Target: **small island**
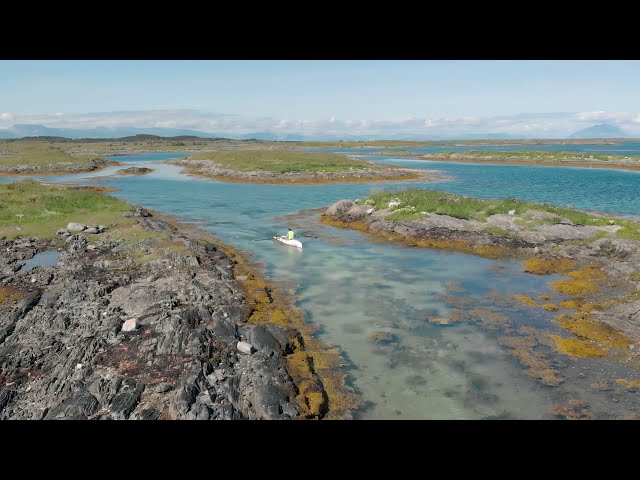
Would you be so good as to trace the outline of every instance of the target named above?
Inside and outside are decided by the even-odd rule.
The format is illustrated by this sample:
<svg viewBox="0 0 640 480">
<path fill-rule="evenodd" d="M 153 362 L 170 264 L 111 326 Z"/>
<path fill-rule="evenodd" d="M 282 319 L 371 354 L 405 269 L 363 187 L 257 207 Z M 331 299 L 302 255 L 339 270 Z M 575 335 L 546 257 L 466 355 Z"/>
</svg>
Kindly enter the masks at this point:
<svg viewBox="0 0 640 480">
<path fill-rule="evenodd" d="M 34 141 L 0 141 L 0 176 L 23 175 L 33 175 L 78 173 L 96 171 L 111 166 L 119 165 L 119 163 L 96 155 L 71 154 L 62 144 L 54 143 L 44 140 Z"/>
<path fill-rule="evenodd" d="M 262 150 L 242 150 L 203 152 L 192 155 L 184 159 L 178 160 L 172 163 L 185 167 L 188 173 L 231 182 L 268 183 L 303 184 L 341 182 L 364 182 L 390 180 L 409 180 L 432 177 L 431 173 L 385 165 L 358 159 L 350 158 L 344 155 L 328 153 L 312 153 L 266 149 Z"/>
<path fill-rule="evenodd" d="M 106 195 L 99 188 L 46 185 L 31 180 L 0 185 L 0 307 L 0 419 L 295 419 L 350 418 L 358 403 L 339 370 L 341 351 L 328 348 L 312 337 L 310 327 L 285 293 L 270 283 L 241 255 L 205 233 Z"/>
<path fill-rule="evenodd" d="M 144 175 L 153 172 L 153 169 L 148 168 L 144 167 L 128 167 L 130 168 L 121 169 L 116 172 L 117 174 L 124 175 Z"/>
<path fill-rule="evenodd" d="M 640 370 L 640 357 L 636 349 L 640 344 L 640 224 L 632 221 L 537 203 L 514 200 L 482 200 L 436 191 L 409 189 L 404 191 L 377 194 L 357 201 L 342 200 L 329 207 L 319 219 L 329 225 L 360 230 L 381 239 L 417 247 L 447 249 L 494 258 L 513 258 L 522 261 L 523 271 L 538 275 L 562 275 L 549 283 L 557 298 L 546 297 L 537 302 L 525 291 L 515 297 L 531 307 L 558 312 L 554 322 L 566 331 L 566 335 L 544 334 L 526 341 L 527 349 L 545 341 L 564 355 L 594 358 L 608 357 Z M 558 379 L 547 369 L 534 368 L 531 353 L 519 351 L 519 358 L 529 369 L 530 374 L 552 385 Z M 435 318 L 433 322 L 445 325 L 457 322 L 461 318 Z"/>
</svg>

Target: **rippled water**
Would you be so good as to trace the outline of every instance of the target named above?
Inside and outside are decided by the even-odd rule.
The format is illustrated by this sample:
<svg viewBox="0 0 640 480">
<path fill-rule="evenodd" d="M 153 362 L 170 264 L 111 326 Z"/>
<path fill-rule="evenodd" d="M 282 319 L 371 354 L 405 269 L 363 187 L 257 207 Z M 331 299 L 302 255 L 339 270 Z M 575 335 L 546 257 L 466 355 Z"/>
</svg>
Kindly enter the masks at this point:
<svg viewBox="0 0 640 480">
<path fill-rule="evenodd" d="M 373 157 L 375 161 L 412 168 L 438 170 L 452 177 L 451 181 L 429 184 L 429 188 L 481 198 L 500 198 L 511 197 L 529 201 L 544 202 L 572 208 L 632 215 L 640 215 L 640 172 L 620 170 L 572 167 L 490 165 L 467 163 L 453 163 L 411 160 L 389 157 Z"/>
<path fill-rule="evenodd" d="M 308 320 L 318 326 L 321 339 L 342 348 L 349 363 L 349 380 L 365 403 L 357 418 L 551 418 L 550 405 L 577 398 L 588 401 L 598 416 L 620 416 L 639 409 L 635 395 L 615 393 L 618 402 L 611 404 L 612 393 L 592 391 L 591 383 L 634 376 L 619 365 L 605 365 L 599 361 L 552 357 L 550 363 L 566 380 L 558 387 L 549 387 L 524 374 L 522 367 L 499 342 L 505 336 L 521 336 L 523 325 L 561 331 L 550 323 L 555 313 L 523 306 L 510 297 L 517 292 L 532 296 L 553 295 L 545 282 L 557 277 L 540 277 L 523 273 L 518 261 L 488 260 L 470 255 L 374 242 L 361 232 L 333 228 L 317 221 L 317 210 L 343 198 L 359 198 L 385 187 L 422 186 L 482 197 L 515 197 L 589 209 L 631 214 L 639 213 L 640 176 L 633 172 L 547 167 L 519 167 L 413 162 L 383 158 L 377 160 L 442 171 L 452 178 L 441 183 L 293 185 L 266 185 L 227 183 L 183 175 L 178 167 L 161 163 L 174 154 L 158 154 L 114 159 L 155 169 L 148 176 L 109 177 L 117 168 L 89 174 L 45 178 L 49 181 L 97 182 L 119 188 L 114 196 L 188 220 L 200 222 L 224 241 L 252 253 L 255 259 L 265 264 L 268 276 L 293 289 Z M 436 325 L 426 320 L 474 310 L 480 322 L 466 321 L 452 325 Z M 271 236 L 284 233 L 292 225 L 304 246 L 302 251 L 273 242 Z"/>
</svg>

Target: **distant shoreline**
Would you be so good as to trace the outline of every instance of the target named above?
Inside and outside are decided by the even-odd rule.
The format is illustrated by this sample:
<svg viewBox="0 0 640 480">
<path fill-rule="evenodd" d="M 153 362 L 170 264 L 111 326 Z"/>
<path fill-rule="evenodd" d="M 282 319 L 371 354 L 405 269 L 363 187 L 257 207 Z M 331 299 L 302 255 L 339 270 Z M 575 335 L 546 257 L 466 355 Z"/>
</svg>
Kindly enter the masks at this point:
<svg viewBox="0 0 640 480">
<path fill-rule="evenodd" d="M 636 171 L 640 171 L 640 162 L 636 161 L 633 164 L 627 161 L 600 161 L 596 160 L 592 161 L 552 160 L 531 160 L 507 159 L 491 158 L 487 157 L 479 158 L 468 156 L 462 156 L 454 158 L 441 157 L 429 155 L 419 156 L 413 154 L 411 155 L 397 155 L 403 157 L 403 160 L 408 160 L 422 162 L 461 163 L 475 164 L 521 166 L 538 166 L 561 167 L 575 167 L 586 168 L 609 169 Z"/>
<path fill-rule="evenodd" d="M 24 176 L 45 175 L 49 176 L 54 175 L 64 175 L 96 172 L 111 167 L 124 165 L 123 163 L 114 161 L 106 161 L 96 166 L 90 166 L 71 169 L 67 168 L 57 170 L 48 168 L 49 169 L 38 170 L 38 166 L 24 165 L 15 165 L 2 170 L 2 165 L 0 165 L 0 177 L 17 177 Z"/>
</svg>

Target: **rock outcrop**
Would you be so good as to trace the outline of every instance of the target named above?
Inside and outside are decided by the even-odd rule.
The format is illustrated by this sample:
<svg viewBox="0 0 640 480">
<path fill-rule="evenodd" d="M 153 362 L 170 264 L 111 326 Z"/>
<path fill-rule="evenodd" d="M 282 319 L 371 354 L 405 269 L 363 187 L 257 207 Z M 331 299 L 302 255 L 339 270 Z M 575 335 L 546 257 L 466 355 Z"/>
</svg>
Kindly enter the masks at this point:
<svg viewBox="0 0 640 480">
<path fill-rule="evenodd" d="M 486 218 L 486 222 L 458 218 L 426 212 L 416 212 L 410 220 L 402 221 L 387 220 L 386 216 L 393 212 L 392 208 L 376 210 L 349 200 L 340 200 L 326 209 L 323 220 L 333 225 L 360 229 L 387 239 L 401 241 L 412 245 L 461 251 L 491 257 L 506 257 L 533 258 L 552 265 L 561 259 L 572 264 L 575 278 L 586 274 L 576 271 L 585 267 L 588 276 L 591 267 L 599 269 L 608 280 L 596 288 L 590 286 L 587 290 L 595 295 L 588 300 L 582 296 L 578 299 L 580 304 L 597 301 L 599 310 L 592 312 L 592 319 L 608 324 L 636 341 L 640 341 L 640 303 L 637 299 L 640 283 L 636 283 L 640 277 L 640 241 L 615 237 L 616 233 L 622 226 L 613 224 L 609 225 L 579 225 L 552 213 L 530 209 L 521 214 L 495 214 Z M 568 289 L 559 293 L 572 294 Z M 568 270 L 554 272 L 568 274 Z M 398 202 L 391 207 L 400 207 Z"/>
<path fill-rule="evenodd" d="M 69 235 L 67 243 L 57 241 L 61 252 L 57 267 L 37 267 L 25 273 L 17 272 L 24 261 L 42 250 L 51 249 L 51 245 L 36 239 L 0 242 L 3 253 L 0 263 L 0 419 L 292 419 L 301 415 L 295 400 L 298 391 L 287 371 L 286 356 L 292 349 L 289 341 L 297 335 L 295 330 L 274 325 L 258 326 L 246 323 L 248 304 L 232 272 L 233 261 L 213 245 L 179 236 L 169 224 L 148 216 L 146 209 L 137 210 L 138 223 L 148 232 L 168 234 L 168 239 L 148 238 L 133 244 L 103 236 L 90 245 L 83 235 Z"/>
</svg>

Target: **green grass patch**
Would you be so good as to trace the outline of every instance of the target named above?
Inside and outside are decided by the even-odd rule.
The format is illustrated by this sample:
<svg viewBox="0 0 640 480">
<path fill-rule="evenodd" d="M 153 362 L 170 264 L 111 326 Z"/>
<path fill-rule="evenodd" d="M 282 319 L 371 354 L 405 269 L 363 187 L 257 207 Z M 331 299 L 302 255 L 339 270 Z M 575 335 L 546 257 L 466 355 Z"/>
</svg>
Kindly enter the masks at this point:
<svg viewBox="0 0 640 480">
<path fill-rule="evenodd" d="M 36 141 L 0 141 L 0 172 L 5 167 L 11 167 L 20 165 L 41 167 L 48 165 L 55 165 L 59 167 L 67 165 L 72 166 L 90 166 L 93 159 L 97 159 L 95 155 L 75 155 L 68 153 L 64 145 L 50 142 Z"/>
<path fill-rule="evenodd" d="M 414 217 L 422 212 L 433 213 L 465 219 L 476 218 L 490 203 L 484 201 L 436 191 L 413 189 L 409 189 L 396 192 L 386 192 L 374 194 L 363 201 L 372 205 L 377 209 L 391 208 L 392 212 L 385 218 L 391 220 L 402 220 Z"/>
<path fill-rule="evenodd" d="M 580 225 L 603 226 L 610 225 L 612 221 L 615 223 L 611 218 L 595 216 L 587 213 L 562 207 L 559 207 L 547 205 L 535 205 L 531 207 L 532 209 L 553 213 L 568 219 L 576 225 Z"/>
<path fill-rule="evenodd" d="M 514 209 L 523 212 L 528 208 L 524 203 L 509 199 L 500 201 L 490 201 L 477 199 L 436 191 L 413 189 L 409 189 L 396 192 L 385 192 L 372 195 L 363 201 L 373 205 L 377 209 L 391 208 L 392 212 L 386 218 L 390 220 L 404 220 L 422 212 L 433 213 L 463 219 L 474 219 L 482 221 L 488 216 L 499 213 L 505 213 Z"/>
<path fill-rule="evenodd" d="M 89 224 L 101 224 L 109 226 L 117 224 L 131 223 L 133 221 L 122 217 L 122 213 L 131 210 L 131 206 L 124 202 L 102 193 L 84 189 L 77 189 L 53 185 L 47 185 L 31 180 L 0 184 L 0 234 L 9 238 L 35 236 L 42 238 L 53 238 L 57 230 L 65 227 L 70 222 Z"/>
<path fill-rule="evenodd" d="M 640 240 L 640 224 L 627 220 L 621 220 L 616 222 L 624 228 L 618 230 L 616 233 L 617 237 L 636 240 Z"/>
<path fill-rule="evenodd" d="M 277 173 L 291 173 L 295 172 L 306 173 L 335 172 L 347 172 L 351 170 L 361 170 L 373 168 L 370 163 L 363 161 L 349 158 L 343 155 L 324 153 L 308 153 L 277 150 L 238 150 L 234 151 L 205 152 L 196 154 L 189 157 L 194 160 L 209 160 L 223 167 L 232 169 L 241 172 L 257 171 Z"/>
<path fill-rule="evenodd" d="M 494 200 L 483 200 L 437 191 L 414 189 L 407 189 L 393 192 L 379 192 L 359 201 L 373 206 L 377 209 L 391 209 L 386 219 L 407 221 L 420 216 L 424 212 L 451 216 L 459 219 L 485 221 L 487 217 L 496 214 L 506 214 L 514 209 L 516 215 L 522 215 L 528 210 L 532 210 L 553 213 L 570 220 L 577 225 L 606 226 L 616 224 L 624 227 L 617 232 L 618 237 L 640 239 L 640 224 L 626 220 L 613 219 L 566 208 L 537 203 L 525 202 L 514 199 Z M 532 220 L 526 218 L 520 219 L 514 219 L 515 223 L 527 228 L 531 228 L 544 223 L 558 223 L 555 219 Z M 604 232 L 598 235 L 605 236 Z"/>
</svg>

